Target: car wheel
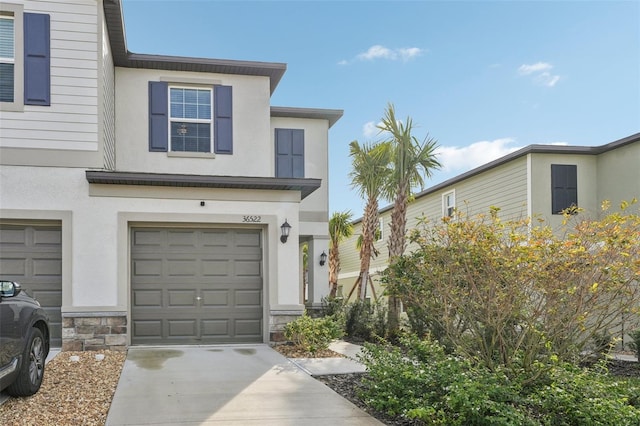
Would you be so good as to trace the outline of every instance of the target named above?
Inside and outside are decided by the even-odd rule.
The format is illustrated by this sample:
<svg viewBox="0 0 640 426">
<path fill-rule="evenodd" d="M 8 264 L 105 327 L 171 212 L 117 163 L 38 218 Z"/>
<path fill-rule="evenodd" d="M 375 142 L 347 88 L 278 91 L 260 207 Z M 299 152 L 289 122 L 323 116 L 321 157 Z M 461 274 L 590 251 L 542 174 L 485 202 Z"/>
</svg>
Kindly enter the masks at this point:
<svg viewBox="0 0 640 426">
<path fill-rule="evenodd" d="M 7 393 L 13 396 L 29 396 L 35 394 L 40 388 L 43 378 L 45 366 L 45 346 L 43 334 L 39 329 L 34 327 L 30 329 L 26 346 L 24 351 L 21 366 L 17 378 L 7 389 Z"/>
</svg>

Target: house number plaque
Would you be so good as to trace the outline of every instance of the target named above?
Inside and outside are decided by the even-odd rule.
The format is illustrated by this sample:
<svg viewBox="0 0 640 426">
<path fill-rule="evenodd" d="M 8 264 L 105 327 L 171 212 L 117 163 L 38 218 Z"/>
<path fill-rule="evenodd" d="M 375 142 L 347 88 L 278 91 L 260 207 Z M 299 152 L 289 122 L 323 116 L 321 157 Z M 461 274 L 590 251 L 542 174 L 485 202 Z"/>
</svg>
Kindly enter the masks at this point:
<svg viewBox="0 0 640 426">
<path fill-rule="evenodd" d="M 249 216 L 243 216 L 243 222 L 252 223 L 256 223 L 261 222 L 261 216 L 247 215 Z"/>
</svg>

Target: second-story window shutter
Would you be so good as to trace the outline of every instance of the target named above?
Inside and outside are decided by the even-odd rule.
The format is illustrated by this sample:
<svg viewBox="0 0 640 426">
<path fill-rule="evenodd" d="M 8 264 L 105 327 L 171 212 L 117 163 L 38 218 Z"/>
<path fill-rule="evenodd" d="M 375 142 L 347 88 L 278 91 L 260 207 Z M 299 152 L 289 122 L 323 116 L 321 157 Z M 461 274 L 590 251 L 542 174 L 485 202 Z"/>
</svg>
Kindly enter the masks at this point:
<svg viewBox="0 0 640 426">
<path fill-rule="evenodd" d="M 214 89 L 214 107 L 215 111 L 214 126 L 214 152 L 218 154 L 233 154 L 232 109 L 232 86 L 215 85 Z"/>
<path fill-rule="evenodd" d="M 568 208 L 577 206 L 577 165 L 551 165 L 552 195 L 552 214 L 560 214 L 564 210 Z"/>
<path fill-rule="evenodd" d="M 50 106 L 50 16 L 46 14 L 34 13 L 24 13 L 23 17 L 24 21 L 24 105 L 33 105 Z"/>
<path fill-rule="evenodd" d="M 300 129 L 276 129 L 275 139 L 276 147 L 276 177 L 287 178 L 304 178 L 304 130 Z"/>
<path fill-rule="evenodd" d="M 149 151 L 156 152 L 168 152 L 168 82 L 159 82 L 149 81 Z"/>
</svg>

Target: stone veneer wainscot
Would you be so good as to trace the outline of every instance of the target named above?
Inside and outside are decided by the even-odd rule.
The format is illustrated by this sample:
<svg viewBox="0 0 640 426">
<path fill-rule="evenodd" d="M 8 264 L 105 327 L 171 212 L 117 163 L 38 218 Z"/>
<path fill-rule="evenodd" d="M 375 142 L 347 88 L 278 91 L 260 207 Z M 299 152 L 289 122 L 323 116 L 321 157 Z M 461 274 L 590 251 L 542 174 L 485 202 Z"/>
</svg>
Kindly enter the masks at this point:
<svg viewBox="0 0 640 426">
<path fill-rule="evenodd" d="M 126 313 L 122 312 L 99 312 L 95 313 L 63 313 L 62 346 L 63 351 L 122 350 L 126 350 L 127 346 L 127 322 Z"/>
</svg>

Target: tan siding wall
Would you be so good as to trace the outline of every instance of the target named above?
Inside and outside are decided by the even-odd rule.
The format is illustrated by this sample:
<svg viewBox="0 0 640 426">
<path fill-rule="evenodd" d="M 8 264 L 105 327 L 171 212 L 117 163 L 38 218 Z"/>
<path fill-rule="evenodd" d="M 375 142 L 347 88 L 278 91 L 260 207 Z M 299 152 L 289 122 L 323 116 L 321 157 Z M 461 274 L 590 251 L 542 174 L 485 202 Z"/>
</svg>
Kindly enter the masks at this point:
<svg viewBox="0 0 640 426">
<path fill-rule="evenodd" d="M 611 201 L 613 206 L 618 206 L 621 201 L 625 200 L 629 201 L 634 197 L 640 200 L 640 142 L 637 142 L 609 152 L 599 155 L 597 162 L 598 178 L 598 201 L 606 200 Z"/>
<path fill-rule="evenodd" d="M 1 146 L 9 148 L 26 148 L 98 151 L 98 90 L 97 59 L 98 44 L 98 11 L 101 6 L 92 0 L 61 1 L 23 1 L 24 12 L 49 13 L 51 20 L 51 106 L 25 106 L 23 111 L 3 111 L 0 120 L 2 131 Z"/>
<path fill-rule="evenodd" d="M 600 204 L 597 195 L 598 180 L 597 157 L 593 155 L 547 154 L 531 154 L 532 194 L 532 214 L 543 219 L 554 229 L 560 229 L 563 219 L 563 215 L 552 215 L 551 164 L 577 165 L 578 197 L 578 206 L 588 214 L 597 214 Z"/>
<path fill-rule="evenodd" d="M 467 214 L 472 215 L 487 212 L 492 205 L 501 208 L 501 218 L 527 217 L 527 157 L 522 157 L 456 184 L 418 198 L 408 206 L 407 215 L 407 230 L 415 228 L 422 216 L 431 221 L 439 221 L 442 216 L 442 195 L 453 190 L 456 196 L 456 206 Z M 354 226 L 354 236 L 343 242 L 340 247 L 341 259 L 341 270 L 339 283 L 347 282 L 353 275 L 357 276 L 359 268 L 359 254 L 355 247 L 355 243 L 360 233 L 360 222 Z M 380 255 L 371 262 L 371 273 L 385 268 L 388 261 L 387 239 L 390 231 L 391 210 L 386 210 L 380 215 L 384 222 L 384 233 L 385 241 L 376 243 L 376 248 L 380 251 Z M 408 246 L 406 251 L 410 251 L 412 247 Z"/>
</svg>

